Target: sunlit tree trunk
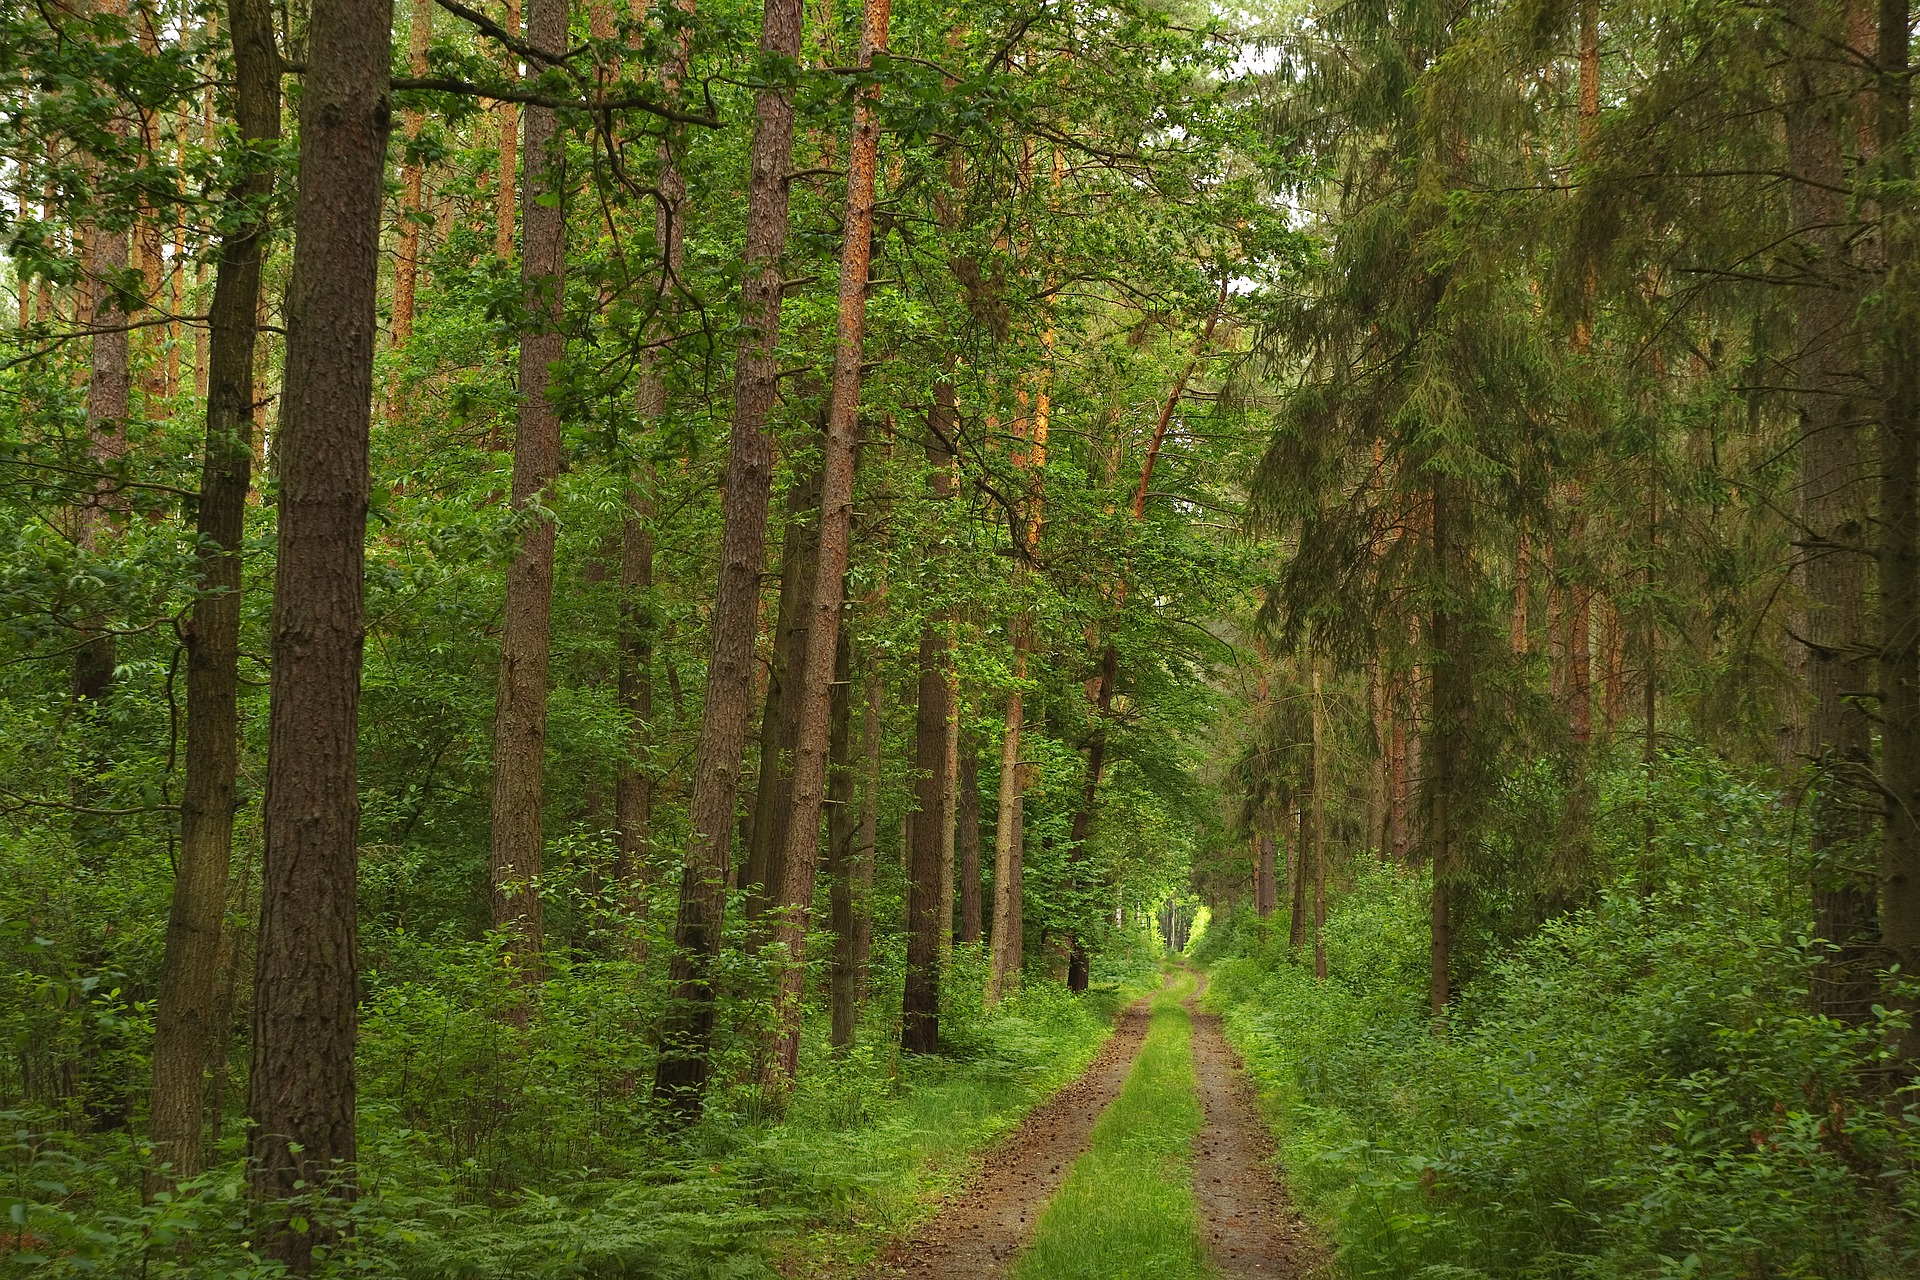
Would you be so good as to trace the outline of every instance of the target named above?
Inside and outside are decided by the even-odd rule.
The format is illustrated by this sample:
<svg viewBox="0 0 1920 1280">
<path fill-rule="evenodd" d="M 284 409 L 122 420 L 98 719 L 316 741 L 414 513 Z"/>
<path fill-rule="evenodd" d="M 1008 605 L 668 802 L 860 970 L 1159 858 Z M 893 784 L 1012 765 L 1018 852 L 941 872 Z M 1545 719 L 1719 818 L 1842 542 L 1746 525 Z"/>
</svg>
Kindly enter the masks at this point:
<svg viewBox="0 0 1920 1280">
<path fill-rule="evenodd" d="M 123 506 L 117 474 L 127 455 L 132 378 L 129 318 L 120 290 L 130 261 L 131 235 L 126 226 L 82 227 L 84 242 L 79 319 L 95 330 L 90 343 L 85 414 L 89 465 L 98 473 L 75 513 L 75 543 L 85 551 L 98 555 L 106 549 L 116 510 Z M 104 618 L 92 616 L 82 620 L 71 672 L 71 693 L 89 720 L 111 690 L 118 653 L 116 641 Z M 106 131 L 117 140 L 131 136 L 132 124 L 117 110 L 106 123 Z M 126 0 L 101 0 L 100 13 L 125 19 Z M 84 806 L 93 797 L 85 779 L 76 786 L 76 799 Z"/>
<path fill-rule="evenodd" d="M 516 223 L 515 217 L 520 126 L 520 109 L 517 103 L 500 102 L 495 109 L 499 138 L 497 175 L 495 193 L 495 255 L 504 261 L 511 261 L 514 252 Z M 519 38 L 523 0 L 505 0 L 503 28 L 510 37 Z M 519 56 L 509 52 L 502 55 L 504 60 L 503 77 L 510 84 L 518 80 Z"/>
<path fill-rule="evenodd" d="M 422 166 L 411 150 L 402 163 L 401 194 L 391 313 L 392 343 L 397 347 L 407 344 L 414 324 L 416 290 L 421 252 Z M 427 51 L 431 36 L 433 0 L 413 0 L 408 49 L 409 71 L 416 78 L 427 76 Z M 416 107 L 404 114 L 404 133 L 409 146 L 417 142 L 424 125 L 425 113 Z"/>
<path fill-rule="evenodd" d="M 797 725 L 779 904 L 782 913 L 775 925 L 774 941 L 785 953 L 779 1000 L 780 1067 L 789 1080 L 797 1074 L 805 951 L 820 843 L 820 814 L 828 772 L 832 700 L 840 658 L 847 569 L 851 545 L 857 435 L 880 125 L 874 105 L 879 85 L 865 87 L 857 99 L 851 139 L 838 295 L 835 353 L 823 457 L 814 582 L 806 605 L 804 650 L 796 693 Z M 858 65 L 866 69 L 887 45 L 890 0 L 866 0 Z"/>
</svg>

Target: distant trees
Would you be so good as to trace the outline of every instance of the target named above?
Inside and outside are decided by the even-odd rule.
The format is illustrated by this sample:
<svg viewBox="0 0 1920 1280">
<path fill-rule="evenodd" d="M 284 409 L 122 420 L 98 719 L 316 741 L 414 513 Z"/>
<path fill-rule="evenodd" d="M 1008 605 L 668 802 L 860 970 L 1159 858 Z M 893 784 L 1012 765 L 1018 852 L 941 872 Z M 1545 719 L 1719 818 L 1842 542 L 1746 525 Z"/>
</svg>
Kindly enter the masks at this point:
<svg viewBox="0 0 1920 1280">
<path fill-rule="evenodd" d="M 1211 819 L 1184 777 L 1224 646 L 1208 628 L 1253 574 L 1210 513 L 1237 506 L 1257 431 L 1215 399 L 1239 344 L 1225 270 L 1271 280 L 1300 245 L 1269 198 L 1276 158 L 1225 98 L 1237 45 L 1129 1 L 1066 12 L 817 11 L 775 0 L 756 31 L 687 4 L 388 7 L 339 0 L 287 25 L 248 1 L 159 3 L 0 14 L 0 146 L 13 317 L 4 363 L 5 531 L 18 552 L 0 680 L 0 804 L 21 817 L 0 918 L 62 904 L 44 946 L 0 934 L 10 964 L 82 993 L 47 1017 L 87 1039 L 37 1041 L 20 1073 L 49 1105 L 77 1097 L 77 1129 L 146 1123 L 154 1194 L 237 1157 L 226 1081 L 245 1074 L 246 1148 L 262 1248 L 298 1273 L 335 1245 L 356 1178 L 361 1015 L 397 984 L 465 974 L 499 1036 L 539 1036 L 550 991 L 622 964 L 620 1109 L 671 1128 L 742 1087 L 773 1097 L 808 1067 L 803 1029 L 816 996 L 836 1048 L 877 1036 L 938 1053 L 942 1011 L 1014 990 L 1041 949 L 1071 955 L 1070 982 L 1084 988 L 1110 932 L 1182 877 L 1182 850 Z"/>
<path fill-rule="evenodd" d="M 1577 901 L 1597 883 L 1586 761 L 1635 732 L 1649 769 L 1664 733 L 1701 734 L 1727 750 L 1806 771 L 1812 864 L 1799 873 L 1828 952 L 1814 1002 L 1822 1012 L 1857 1021 L 1890 994 L 1880 974 L 1905 946 L 1908 746 L 1907 506 L 1914 482 L 1906 401 L 1904 236 L 1897 182 L 1910 140 L 1903 83 L 1910 13 L 1897 2 L 1881 11 L 1819 3 L 1760 9 L 1736 36 L 1706 9 L 1682 3 L 1644 12 L 1588 3 L 1543 18 L 1499 2 L 1460 12 L 1326 9 L 1288 50 L 1298 76 L 1273 88 L 1277 124 L 1329 161 L 1338 182 L 1302 186 L 1326 250 L 1295 297 L 1263 315 L 1255 345 L 1284 382 L 1280 425 L 1255 480 L 1256 507 L 1290 547 L 1260 625 L 1286 653 L 1322 654 L 1370 705 L 1365 733 L 1347 733 L 1365 767 L 1366 846 L 1399 858 L 1411 825 L 1433 882 L 1431 986 L 1436 1017 L 1457 985 L 1461 930 L 1542 917 Z M 1503 866 L 1479 840 L 1490 796 L 1541 759 L 1557 774 L 1549 855 Z M 1403 778 L 1419 803 L 1402 819 Z"/>
</svg>

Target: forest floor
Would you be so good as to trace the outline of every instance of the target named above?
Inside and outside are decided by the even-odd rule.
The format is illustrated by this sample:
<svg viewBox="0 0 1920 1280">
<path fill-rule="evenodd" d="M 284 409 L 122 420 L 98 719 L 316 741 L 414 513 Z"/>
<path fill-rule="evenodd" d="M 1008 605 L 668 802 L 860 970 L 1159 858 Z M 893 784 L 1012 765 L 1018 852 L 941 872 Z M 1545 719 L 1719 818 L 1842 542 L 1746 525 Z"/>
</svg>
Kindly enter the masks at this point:
<svg viewBox="0 0 1920 1280">
<path fill-rule="evenodd" d="M 1306 1225 L 1288 1204 L 1251 1084 L 1213 1016 L 1195 1007 L 1205 976 L 1183 967 L 1157 992 L 1128 1007 L 1107 1045 L 1087 1069 L 987 1155 L 975 1176 L 910 1240 L 887 1252 L 871 1274 L 875 1280 L 972 1280 L 1013 1275 L 1068 1280 L 1080 1275 L 1120 1278 L 1143 1267 L 1156 1275 L 1232 1278 L 1308 1277 L 1324 1256 Z"/>
</svg>

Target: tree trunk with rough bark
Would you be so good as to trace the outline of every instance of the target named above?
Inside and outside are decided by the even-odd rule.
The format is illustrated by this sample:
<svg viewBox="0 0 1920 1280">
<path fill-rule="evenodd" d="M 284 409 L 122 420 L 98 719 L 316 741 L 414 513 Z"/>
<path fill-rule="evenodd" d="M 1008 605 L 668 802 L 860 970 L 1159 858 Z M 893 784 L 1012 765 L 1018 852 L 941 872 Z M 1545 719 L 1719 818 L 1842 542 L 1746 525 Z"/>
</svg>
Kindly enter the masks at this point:
<svg viewBox="0 0 1920 1280">
<path fill-rule="evenodd" d="M 1880 547 L 1882 784 L 1889 799 L 1881 853 L 1880 881 L 1881 937 L 1889 956 L 1911 975 L 1920 963 L 1920 350 L 1916 350 L 1916 317 L 1911 300 L 1916 286 L 1912 200 L 1905 189 L 1913 173 L 1906 147 L 1909 131 L 1911 10 L 1908 0 L 1881 0 L 1878 17 L 1879 77 L 1876 129 L 1879 149 L 1892 168 L 1881 211 L 1886 232 L 1886 295 L 1897 300 L 1881 318 L 1881 422 Z M 1920 1031 L 1910 1027 L 1900 1043 L 1903 1073 L 1911 1078 L 1920 1062 Z"/>
<path fill-rule="evenodd" d="M 777 391 L 777 360 L 794 120 L 793 99 L 780 88 L 766 88 L 756 98 L 756 125 L 750 153 L 746 248 L 740 313 L 743 331 L 737 355 L 718 585 L 715 593 L 705 704 L 688 816 L 690 832 L 682 873 L 671 974 L 675 999 L 662 1033 L 653 1094 L 683 1122 L 697 1118 L 702 1107 L 715 1009 L 710 973 L 720 948 L 730 848 L 754 676 L 754 649 L 771 482 L 772 448 L 765 427 Z M 763 53 L 792 60 L 800 55 L 801 0 L 766 0 L 759 48 Z"/>
<path fill-rule="evenodd" d="M 497 184 L 495 194 L 495 255 L 503 261 L 512 261 L 515 242 L 515 219 L 519 138 L 521 129 L 519 104 L 502 101 L 495 109 L 499 133 Z M 505 0 L 504 30 L 516 40 L 520 34 L 522 0 Z M 518 54 L 504 53 L 503 81 L 511 85 L 518 81 Z"/>
<path fill-rule="evenodd" d="M 626 515 L 621 534 L 621 594 L 618 637 L 617 694 L 625 720 L 626 749 L 615 766 L 615 826 L 619 861 L 616 871 L 631 914 L 637 918 L 646 911 L 654 779 L 646 760 L 653 737 L 654 702 L 653 663 L 657 621 L 651 597 L 654 583 L 654 478 L 650 464 L 640 460 L 629 477 Z M 659 149 L 660 171 L 656 183 L 655 233 L 662 260 L 662 312 L 666 312 L 683 265 L 687 183 L 678 157 L 683 135 L 671 131 Z M 635 405 L 642 429 L 657 428 L 666 415 L 669 396 L 657 353 L 643 355 L 636 382 Z M 683 29 L 661 78 L 668 95 L 677 95 L 689 71 L 690 35 Z M 693 0 L 676 0 L 676 7 L 685 15 L 693 14 Z M 649 335 L 656 339 L 664 333 L 664 322 Z"/>
<path fill-rule="evenodd" d="M 122 500 L 116 474 L 125 463 L 132 383 L 129 319 L 118 288 L 130 263 L 132 236 L 127 228 L 82 227 L 82 296 L 76 312 L 97 330 L 90 342 L 85 415 L 89 464 L 98 473 L 75 513 L 74 541 L 84 552 L 97 555 L 105 549 Z M 117 660 L 117 642 L 105 619 L 91 615 L 81 620 L 71 671 L 71 692 L 83 718 L 95 721 L 112 686 Z M 92 800 L 92 783 L 101 766 L 83 764 L 74 787 L 75 804 L 84 807 Z M 76 835 L 88 845 L 106 842 L 110 835 L 86 814 L 76 814 Z M 106 123 L 106 131 L 118 138 L 130 137 L 134 124 L 118 111 Z M 127 17 L 126 0 L 104 0 L 99 11 L 110 16 Z"/>
<path fill-rule="evenodd" d="M 957 776 L 957 823 L 959 847 L 958 878 L 960 902 L 960 943 L 973 944 L 981 941 L 983 927 L 978 754 L 977 743 L 971 734 L 963 733 L 960 742 Z"/>
<path fill-rule="evenodd" d="M 1312 844 L 1308 807 L 1303 802 L 1297 811 L 1295 850 L 1291 871 L 1289 935 L 1289 949 L 1296 963 L 1307 941 L 1307 886 L 1311 868 Z"/>
<path fill-rule="evenodd" d="M 857 928 L 855 915 L 861 906 L 858 896 L 859 874 L 856 870 L 862 815 L 858 804 L 859 776 L 853 753 L 854 671 L 851 637 L 843 624 L 837 646 L 829 741 L 829 774 L 826 797 L 827 819 L 826 873 L 829 884 L 829 924 L 835 939 L 829 979 L 830 1043 L 837 1051 L 851 1044 L 856 1034 L 859 992 L 851 945 Z"/>
<path fill-rule="evenodd" d="M 787 502 L 788 517 L 782 543 L 781 574 L 772 653 L 762 711 L 752 830 L 738 883 L 747 891 L 747 912 L 756 917 L 781 898 L 792 793 L 793 763 L 799 730 L 799 685 L 802 679 L 820 557 L 821 470 L 811 462 L 794 478 Z"/>
<path fill-rule="evenodd" d="M 1276 844 L 1273 832 L 1261 829 L 1255 836 L 1256 866 L 1255 901 L 1256 914 L 1263 918 L 1271 916 L 1277 906 L 1278 887 L 1276 865 Z"/>
<path fill-rule="evenodd" d="M 179 850 L 156 1005 L 149 1133 L 156 1163 L 170 1168 L 149 1181 L 150 1192 L 201 1172 L 209 1050 L 218 1037 L 213 1022 L 219 1001 L 225 910 L 230 875 L 239 749 L 238 682 L 242 582 L 240 553 L 251 470 L 257 312 L 268 227 L 256 220 L 234 229 L 220 244 L 210 313 L 207 426 L 196 526 L 200 589 L 184 632 L 187 651 L 186 736 Z M 235 66 L 235 120 L 241 138 L 249 144 L 271 142 L 279 137 L 280 93 L 272 8 L 262 0 L 230 0 L 229 15 Z M 238 182 L 231 201 L 239 208 L 256 208 L 272 192 L 273 174 L 260 164 Z"/>
<path fill-rule="evenodd" d="M 1429 679 L 1431 691 L 1430 749 L 1424 753 L 1431 775 L 1423 781 L 1427 804 L 1426 835 L 1432 884 L 1430 907 L 1430 1012 L 1436 1020 L 1443 1016 L 1451 994 L 1452 888 L 1458 872 L 1464 762 L 1473 696 L 1468 640 L 1464 621 L 1454 610 L 1454 602 L 1467 598 L 1470 548 L 1470 514 L 1463 480 L 1443 475 L 1434 480 L 1430 534 L 1433 562 L 1443 585 L 1440 602 L 1433 607 L 1428 618 L 1429 651 L 1435 656 Z"/>
<path fill-rule="evenodd" d="M 1817 934 L 1836 948 L 1825 955 L 1814 984 L 1816 1006 L 1831 1015 L 1856 1021 L 1869 1015 L 1874 989 L 1870 954 L 1875 899 L 1870 875 L 1851 865 L 1872 823 L 1870 723 L 1856 696 L 1869 685 L 1866 601 L 1870 562 L 1866 553 L 1870 492 L 1861 407 L 1855 395 L 1863 354 L 1853 324 L 1861 293 L 1847 256 L 1845 145 L 1850 102 L 1827 59 L 1818 31 L 1825 6 L 1806 0 L 1796 16 L 1808 28 L 1787 68 L 1786 146 L 1790 170 L 1789 207 L 1796 229 L 1803 286 L 1793 291 L 1798 426 L 1800 578 L 1807 602 L 1803 629 L 1808 693 L 1806 740 L 1817 776 L 1809 828 Z"/>
<path fill-rule="evenodd" d="M 820 511 L 814 546 L 813 580 L 803 616 L 804 645 L 795 693 L 796 731 L 778 902 L 782 914 L 775 924 L 774 940 L 785 952 L 778 1005 L 780 1067 L 789 1082 L 797 1075 L 805 949 L 816 878 L 821 808 L 825 797 L 831 742 L 833 692 L 838 689 L 846 578 L 851 545 L 861 376 L 875 200 L 879 123 L 875 107 L 880 86 L 873 84 L 859 91 L 852 125 L 840 271 L 835 353 L 820 482 Z M 858 65 L 864 70 L 887 44 L 891 0 L 866 0 Z"/>
<path fill-rule="evenodd" d="M 544 938 L 539 882 L 543 869 L 544 762 L 556 529 L 544 516 L 529 524 L 507 573 L 493 740 L 490 924 L 505 934 L 514 951 L 514 966 L 530 979 L 538 977 Z M 565 143 L 553 108 L 530 105 L 524 114 L 524 174 L 521 199 L 521 278 L 526 312 L 518 359 L 519 409 L 515 435 L 512 501 L 517 512 L 549 501 L 561 468 L 560 414 L 549 390 L 554 368 L 564 357 L 563 305 L 565 260 Z M 567 47 L 568 0 L 532 0 L 528 13 L 527 41 L 538 50 L 557 51 Z"/>
<path fill-rule="evenodd" d="M 401 194 L 391 313 L 392 344 L 398 348 L 410 340 L 414 322 L 416 295 L 422 241 L 421 230 L 423 167 L 410 150 L 402 166 Z M 427 50 L 430 43 L 434 0 L 413 0 L 408 49 L 409 71 L 416 79 L 427 76 Z M 404 113 L 404 135 L 410 147 L 417 142 L 424 125 L 425 113 L 417 108 Z"/>
<path fill-rule="evenodd" d="M 1024 720 L 1023 693 L 1019 686 L 1026 679 L 1029 622 L 1023 617 L 1013 621 L 1012 654 L 1014 687 L 1006 696 L 996 809 L 994 893 L 991 926 L 991 959 L 986 997 L 988 1005 L 996 1004 L 1008 988 L 1019 981 L 1023 955 L 1020 888 L 1022 877 L 1022 787 L 1020 751 Z"/>
<path fill-rule="evenodd" d="M 939 819 L 945 802 L 947 742 L 952 645 L 945 617 L 929 616 L 922 624 L 918 662 L 919 673 L 916 730 L 916 809 L 908 873 L 906 974 L 903 995 L 902 1047 L 910 1052 L 937 1052 L 941 924 L 939 920 L 943 835 Z M 933 470 L 931 485 L 935 499 L 950 499 L 953 485 L 945 442 L 952 439 L 956 419 L 951 382 L 944 382 L 936 389 L 935 422 L 927 446 L 927 459 Z M 938 560 L 938 546 L 926 549 L 929 561 Z"/>
<path fill-rule="evenodd" d="M 392 0 L 314 0 L 308 37 L 281 425 L 276 447 L 279 529 L 272 627 L 269 752 L 249 1114 L 250 1195 L 265 1220 L 257 1240 L 264 1254 L 296 1274 L 310 1273 L 315 1243 L 328 1237 L 327 1223 L 293 1231 L 285 1202 L 304 1185 L 350 1194 L 355 1147 L 357 732 L 364 610 L 364 543 L 369 497 L 369 446 L 383 183 L 391 110 L 389 83 Z"/>
</svg>

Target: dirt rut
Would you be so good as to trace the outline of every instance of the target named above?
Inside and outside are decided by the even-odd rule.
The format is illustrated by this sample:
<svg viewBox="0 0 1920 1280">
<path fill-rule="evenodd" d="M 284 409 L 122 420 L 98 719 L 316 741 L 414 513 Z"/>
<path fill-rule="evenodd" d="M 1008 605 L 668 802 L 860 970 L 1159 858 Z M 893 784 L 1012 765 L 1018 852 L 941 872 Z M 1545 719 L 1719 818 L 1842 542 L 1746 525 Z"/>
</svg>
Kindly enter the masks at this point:
<svg viewBox="0 0 1920 1280">
<path fill-rule="evenodd" d="M 1030 1237 L 1038 1217 L 1062 1183 L 1072 1162 L 1087 1148 L 1090 1131 L 1098 1117 L 1120 1093 L 1149 1026 L 1148 1005 L 1143 998 L 1125 1010 L 1115 1032 L 1086 1071 L 1033 1113 L 1006 1142 L 987 1156 L 979 1172 L 910 1243 L 889 1251 L 872 1274 L 877 1277 L 908 1277 L 912 1280 L 982 1280 L 1002 1274 Z"/>
<path fill-rule="evenodd" d="M 1196 1143 L 1194 1184 L 1201 1235 L 1209 1261 L 1226 1278 L 1305 1277 L 1314 1274 L 1321 1255 L 1306 1224 L 1291 1207 L 1277 1174 L 1270 1135 L 1258 1112 L 1253 1086 L 1221 1031 L 1219 1017 L 1198 1010 L 1197 995 L 1186 1002 L 1193 1021 L 1192 1051 L 1197 1086 L 1205 1123 Z"/>
</svg>

